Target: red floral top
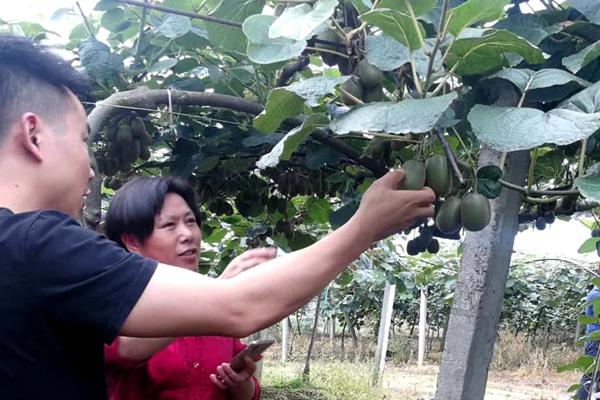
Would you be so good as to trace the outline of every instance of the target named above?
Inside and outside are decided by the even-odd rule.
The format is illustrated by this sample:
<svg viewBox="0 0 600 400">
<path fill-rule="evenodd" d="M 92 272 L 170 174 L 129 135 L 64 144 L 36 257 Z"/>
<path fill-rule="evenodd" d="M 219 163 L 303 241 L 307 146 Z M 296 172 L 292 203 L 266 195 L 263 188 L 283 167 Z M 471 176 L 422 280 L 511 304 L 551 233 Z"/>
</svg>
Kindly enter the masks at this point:
<svg viewBox="0 0 600 400">
<path fill-rule="evenodd" d="M 119 340 L 117 339 L 109 346 L 105 346 L 105 361 L 110 400 L 227 400 L 227 392 L 219 388 L 210 381 L 209 375 L 215 372 L 218 365 L 229 360 L 246 346 L 237 339 L 226 337 L 205 337 L 186 337 L 177 339 L 146 361 L 137 363 L 120 357 L 118 352 Z M 260 386 L 257 380 L 252 376 L 256 388 L 254 400 L 260 399 Z"/>
</svg>

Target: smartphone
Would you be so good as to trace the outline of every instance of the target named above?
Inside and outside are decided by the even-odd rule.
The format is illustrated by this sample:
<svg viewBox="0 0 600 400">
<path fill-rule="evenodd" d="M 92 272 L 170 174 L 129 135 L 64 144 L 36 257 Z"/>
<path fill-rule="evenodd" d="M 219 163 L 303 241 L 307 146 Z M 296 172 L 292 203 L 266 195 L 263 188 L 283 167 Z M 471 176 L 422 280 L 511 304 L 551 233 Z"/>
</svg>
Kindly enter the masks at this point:
<svg viewBox="0 0 600 400">
<path fill-rule="evenodd" d="M 239 372 L 243 369 L 244 365 L 244 361 L 245 357 L 249 357 L 253 359 L 260 355 L 275 342 L 271 339 L 266 340 L 258 340 L 250 342 L 245 349 L 240 352 L 231 360 L 230 365 L 234 371 Z"/>
</svg>

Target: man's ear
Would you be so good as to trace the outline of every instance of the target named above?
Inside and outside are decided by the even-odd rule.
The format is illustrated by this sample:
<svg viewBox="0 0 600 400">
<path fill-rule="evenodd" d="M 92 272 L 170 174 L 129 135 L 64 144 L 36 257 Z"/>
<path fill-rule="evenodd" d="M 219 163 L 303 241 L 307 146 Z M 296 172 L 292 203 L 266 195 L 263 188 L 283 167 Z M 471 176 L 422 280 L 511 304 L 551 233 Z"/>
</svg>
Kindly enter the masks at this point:
<svg viewBox="0 0 600 400">
<path fill-rule="evenodd" d="M 125 233 L 124 232 L 121 236 L 121 240 L 127 249 L 128 251 L 133 252 L 139 253 L 141 251 L 142 245 L 138 238 L 131 234 Z"/>
<path fill-rule="evenodd" d="M 43 124 L 40 118 L 36 114 L 28 112 L 22 115 L 19 120 L 17 133 L 18 137 L 18 141 L 24 151 L 38 161 L 43 161 L 43 156 L 41 150 L 41 145 L 43 141 L 43 130 L 42 128 Z"/>
</svg>

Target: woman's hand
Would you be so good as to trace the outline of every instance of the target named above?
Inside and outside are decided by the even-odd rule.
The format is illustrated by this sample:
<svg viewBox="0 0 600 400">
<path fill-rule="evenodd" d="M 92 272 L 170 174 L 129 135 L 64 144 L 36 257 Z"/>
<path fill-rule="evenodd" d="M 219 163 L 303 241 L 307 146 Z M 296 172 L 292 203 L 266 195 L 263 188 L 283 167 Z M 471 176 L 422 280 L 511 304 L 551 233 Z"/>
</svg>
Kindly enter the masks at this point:
<svg viewBox="0 0 600 400">
<path fill-rule="evenodd" d="M 265 262 L 275 258 L 277 251 L 275 248 L 255 248 L 257 249 L 252 249 L 245 252 L 233 259 L 227 266 L 223 272 L 219 277 L 221 279 L 226 279 L 231 278 L 238 274 Z"/>
<path fill-rule="evenodd" d="M 229 390 L 236 391 L 241 389 L 246 385 L 252 385 L 252 388 L 248 387 L 248 392 L 254 393 L 254 384 L 250 379 L 256 369 L 256 362 L 249 357 L 244 358 L 244 368 L 239 372 L 235 372 L 231 367 L 229 363 L 223 363 L 219 366 L 217 368 L 215 373 L 210 375 L 210 379 L 215 385 L 224 390 Z"/>
</svg>

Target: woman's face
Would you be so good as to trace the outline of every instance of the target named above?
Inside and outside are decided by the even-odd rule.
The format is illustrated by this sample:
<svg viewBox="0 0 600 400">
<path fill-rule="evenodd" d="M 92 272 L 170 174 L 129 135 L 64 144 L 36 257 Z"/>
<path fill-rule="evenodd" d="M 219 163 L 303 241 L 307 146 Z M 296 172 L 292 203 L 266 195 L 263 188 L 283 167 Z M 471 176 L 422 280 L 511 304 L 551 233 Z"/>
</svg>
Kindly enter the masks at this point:
<svg viewBox="0 0 600 400">
<path fill-rule="evenodd" d="M 197 271 L 197 265 L 200 252 L 201 232 L 191 209 L 180 195 L 173 193 L 167 193 L 162 208 L 155 217 L 153 233 L 140 245 L 139 251 L 141 255 L 158 260 L 159 262 Z"/>
</svg>

